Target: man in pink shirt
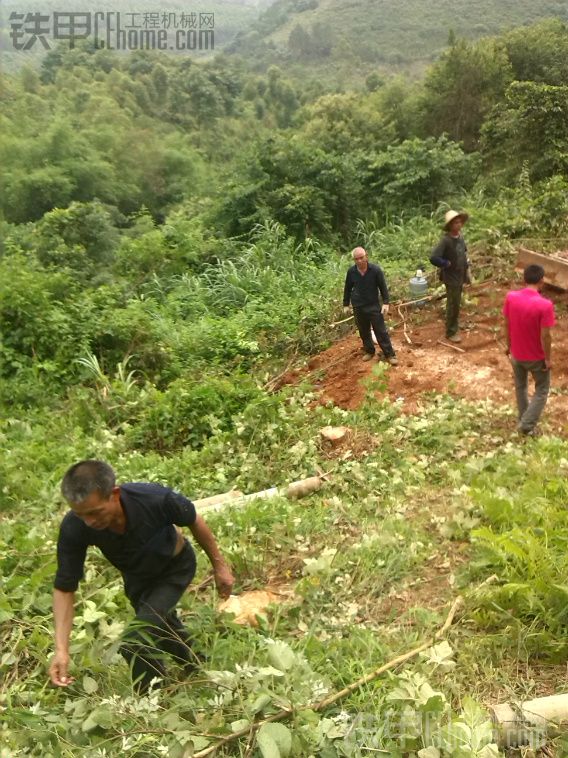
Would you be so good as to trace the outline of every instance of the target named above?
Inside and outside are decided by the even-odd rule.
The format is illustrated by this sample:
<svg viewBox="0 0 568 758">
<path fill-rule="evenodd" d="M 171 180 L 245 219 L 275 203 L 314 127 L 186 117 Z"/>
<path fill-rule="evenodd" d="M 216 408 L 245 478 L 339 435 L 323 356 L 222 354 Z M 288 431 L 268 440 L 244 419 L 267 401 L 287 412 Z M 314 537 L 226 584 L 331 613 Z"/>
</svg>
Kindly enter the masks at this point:
<svg viewBox="0 0 568 758">
<path fill-rule="evenodd" d="M 506 353 L 510 358 L 513 367 L 516 395 L 519 417 L 518 429 L 522 434 L 529 435 L 533 434 L 546 403 L 550 387 L 551 353 L 551 327 L 555 325 L 554 305 L 540 294 L 544 281 L 544 269 L 538 265 L 528 265 L 524 271 L 525 288 L 509 292 L 506 297 L 503 310 L 507 343 Z M 535 393 L 529 403 L 528 394 L 528 377 L 531 373 L 535 383 Z"/>
</svg>

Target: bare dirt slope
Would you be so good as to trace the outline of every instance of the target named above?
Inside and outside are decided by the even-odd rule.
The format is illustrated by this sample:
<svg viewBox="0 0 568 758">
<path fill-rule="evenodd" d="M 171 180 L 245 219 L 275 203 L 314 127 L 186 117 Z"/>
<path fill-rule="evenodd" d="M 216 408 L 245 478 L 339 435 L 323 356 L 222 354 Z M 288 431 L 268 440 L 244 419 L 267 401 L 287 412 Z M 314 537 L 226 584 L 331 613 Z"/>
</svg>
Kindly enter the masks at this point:
<svg viewBox="0 0 568 758">
<path fill-rule="evenodd" d="M 467 290 L 461 319 L 463 340 L 458 349 L 438 343 L 440 339 L 444 341 L 444 301 L 415 310 L 391 308 L 390 317 L 391 335 L 400 365 L 388 371 L 388 395 L 392 400 L 401 399 L 405 410 L 410 413 L 417 412 L 425 393 L 444 393 L 470 400 L 491 399 L 496 402 L 514 405 L 514 392 L 511 368 L 504 351 L 501 309 L 508 286 L 490 285 Z M 293 383 L 308 376 L 319 391 L 322 402 L 332 401 L 339 406 L 348 409 L 357 408 L 365 396 L 365 387 L 361 381 L 371 374 L 373 362 L 363 362 L 360 342 L 354 328 L 349 335 L 339 339 L 330 348 L 311 359 L 306 367 L 289 372 L 282 383 Z M 557 433 L 568 433 L 568 365 L 566 359 L 568 352 L 568 294 L 547 288 L 542 293 L 555 303 L 557 322 L 553 335 L 553 384 L 544 419 L 544 426 Z"/>
</svg>

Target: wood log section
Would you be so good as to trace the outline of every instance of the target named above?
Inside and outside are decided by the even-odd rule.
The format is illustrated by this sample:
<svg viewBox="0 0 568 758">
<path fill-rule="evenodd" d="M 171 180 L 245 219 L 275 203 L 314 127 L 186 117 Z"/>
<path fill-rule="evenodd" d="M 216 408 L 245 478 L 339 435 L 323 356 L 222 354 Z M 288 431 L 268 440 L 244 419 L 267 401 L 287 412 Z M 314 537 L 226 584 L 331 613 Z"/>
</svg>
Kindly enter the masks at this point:
<svg viewBox="0 0 568 758">
<path fill-rule="evenodd" d="M 193 501 L 197 509 L 204 510 L 214 509 L 214 506 L 224 505 L 232 500 L 241 498 L 245 495 L 241 491 L 235 490 L 228 491 L 230 492 L 215 495 Z"/>
<path fill-rule="evenodd" d="M 517 703 L 506 703 L 490 706 L 489 710 L 494 724 L 496 735 L 496 740 L 501 747 L 521 747 L 526 746 L 537 747 L 543 735 L 553 736 L 559 729 L 568 727 L 568 694 L 560 694 Z"/>
<path fill-rule="evenodd" d="M 325 443 L 327 443 L 332 447 L 336 447 L 349 435 L 349 431 L 348 427 L 342 426 L 335 427 L 331 426 L 326 426 L 320 430 L 320 434 Z"/>
<path fill-rule="evenodd" d="M 258 617 L 265 617 L 268 606 L 272 604 L 282 603 L 286 598 L 269 590 L 252 590 L 238 595 L 232 595 L 227 599 L 221 602 L 218 607 L 219 611 L 235 615 L 234 616 L 233 622 L 239 625 L 247 625 L 255 627 L 259 625 Z"/>
<path fill-rule="evenodd" d="M 244 494 L 233 491 L 238 494 L 225 493 L 224 495 L 213 496 L 201 500 L 193 501 L 199 513 L 213 512 L 221 510 L 226 507 L 242 507 L 249 503 L 251 500 L 274 497 L 282 494 L 281 490 L 277 487 L 273 487 L 265 490 L 249 494 Z"/>
<path fill-rule="evenodd" d="M 298 499 L 314 492 L 320 489 L 322 485 L 322 478 L 315 476 L 306 479 L 291 483 L 286 489 L 285 494 L 288 499 Z"/>
<path fill-rule="evenodd" d="M 528 265 L 535 264 L 542 266 L 545 272 L 544 282 L 554 287 L 564 290 L 568 290 L 568 260 L 550 255 L 540 253 L 520 247 L 517 254 L 516 269 L 523 271 Z"/>
<path fill-rule="evenodd" d="M 219 511 L 226 507 L 243 507 L 253 500 L 260 499 L 265 499 L 278 496 L 284 496 L 295 500 L 320 489 L 326 474 L 293 482 L 281 488 L 275 487 L 249 494 L 244 494 L 236 489 L 229 492 L 200 499 L 193 501 L 199 513 L 205 513 Z"/>
</svg>

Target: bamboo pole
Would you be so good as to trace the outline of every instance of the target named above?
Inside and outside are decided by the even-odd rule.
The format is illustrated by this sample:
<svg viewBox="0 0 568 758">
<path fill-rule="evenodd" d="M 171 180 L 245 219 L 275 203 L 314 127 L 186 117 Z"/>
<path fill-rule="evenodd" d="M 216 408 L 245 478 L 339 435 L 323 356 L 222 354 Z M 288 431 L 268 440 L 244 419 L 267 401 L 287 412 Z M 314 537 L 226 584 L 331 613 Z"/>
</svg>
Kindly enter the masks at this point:
<svg viewBox="0 0 568 758">
<path fill-rule="evenodd" d="M 443 625 L 433 637 L 407 653 L 400 655 L 331 696 L 322 700 L 318 703 L 303 707 L 299 710 L 307 709 L 317 711 L 323 710 L 350 694 L 360 687 L 372 681 L 387 671 L 410 660 L 429 648 L 438 640 L 442 638 L 453 623 L 456 614 L 463 603 L 463 598 L 459 595 L 453 602 L 447 617 Z M 254 722 L 247 727 L 223 738 L 213 745 L 194 754 L 194 758 L 205 758 L 215 753 L 216 751 L 242 737 L 248 738 L 265 724 L 283 720 L 291 716 L 295 709 L 283 709 L 262 720 Z"/>
<path fill-rule="evenodd" d="M 446 297 L 446 293 L 441 293 L 439 294 L 435 294 L 418 299 L 404 302 L 400 303 L 401 304 L 393 303 L 392 305 L 398 308 L 406 307 L 415 304 L 429 302 L 434 300 L 438 300 L 442 299 Z M 329 327 L 334 327 L 352 320 L 355 316 L 351 315 L 337 322 L 332 322 Z"/>
<path fill-rule="evenodd" d="M 428 640 L 410 651 L 395 658 L 346 687 L 337 693 L 321 701 L 311 708 L 314 710 L 319 711 L 324 709 L 350 694 L 360 687 L 374 680 L 387 671 L 415 657 L 432 646 L 433 640 Z M 444 624 L 434 636 L 434 641 L 442 638 L 452 624 L 456 614 L 463 603 L 463 598 L 459 595 L 454 601 Z"/>
</svg>

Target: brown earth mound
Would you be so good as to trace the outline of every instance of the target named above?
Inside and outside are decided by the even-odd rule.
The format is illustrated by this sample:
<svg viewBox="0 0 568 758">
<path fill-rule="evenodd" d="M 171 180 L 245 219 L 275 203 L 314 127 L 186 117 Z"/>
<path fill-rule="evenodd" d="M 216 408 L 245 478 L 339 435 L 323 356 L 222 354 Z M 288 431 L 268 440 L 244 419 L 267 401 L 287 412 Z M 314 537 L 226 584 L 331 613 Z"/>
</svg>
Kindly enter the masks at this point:
<svg viewBox="0 0 568 758">
<path fill-rule="evenodd" d="M 504 350 L 501 308 L 508 287 L 497 285 L 467 289 L 461 315 L 463 341 L 457 346 L 439 344 L 445 342 L 443 321 L 445 301 L 414 310 L 391 307 L 389 318 L 392 339 L 399 361 L 399 367 L 389 367 L 387 395 L 393 400 L 400 399 L 406 412 L 415 413 L 426 392 L 443 393 L 470 400 L 492 399 L 497 402 L 515 405 L 511 367 Z M 345 409 L 357 409 L 365 395 L 364 379 L 371 376 L 373 362 L 362 362 L 361 343 L 353 327 L 351 334 L 334 343 L 330 348 L 311 359 L 306 367 L 287 372 L 281 383 L 294 383 L 308 376 L 320 394 L 320 403 L 332 402 Z M 568 405 L 568 366 L 566 360 L 568 345 L 568 294 L 547 287 L 542 293 L 556 304 L 557 325 L 553 331 L 553 367 L 552 390 L 545 413 L 545 425 L 556 432 L 566 432 Z"/>
</svg>

